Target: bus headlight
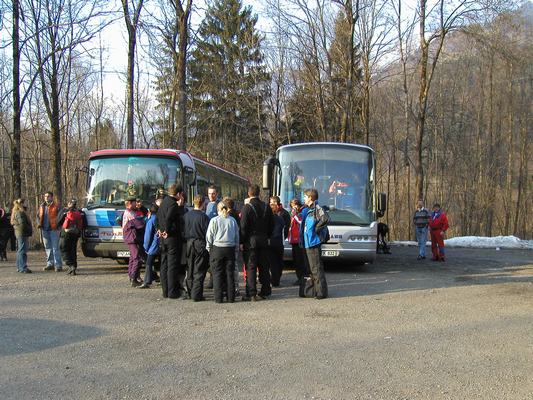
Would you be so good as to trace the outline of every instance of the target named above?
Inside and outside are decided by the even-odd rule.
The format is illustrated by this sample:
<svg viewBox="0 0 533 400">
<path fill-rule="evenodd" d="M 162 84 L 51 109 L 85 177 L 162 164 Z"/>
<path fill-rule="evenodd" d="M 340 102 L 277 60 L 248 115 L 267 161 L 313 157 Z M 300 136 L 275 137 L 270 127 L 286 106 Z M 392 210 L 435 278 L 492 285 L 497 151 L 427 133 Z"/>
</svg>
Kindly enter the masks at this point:
<svg viewBox="0 0 533 400">
<path fill-rule="evenodd" d="M 98 228 L 86 228 L 84 231 L 84 236 L 87 238 L 98 238 L 99 236 L 99 232 Z"/>
</svg>

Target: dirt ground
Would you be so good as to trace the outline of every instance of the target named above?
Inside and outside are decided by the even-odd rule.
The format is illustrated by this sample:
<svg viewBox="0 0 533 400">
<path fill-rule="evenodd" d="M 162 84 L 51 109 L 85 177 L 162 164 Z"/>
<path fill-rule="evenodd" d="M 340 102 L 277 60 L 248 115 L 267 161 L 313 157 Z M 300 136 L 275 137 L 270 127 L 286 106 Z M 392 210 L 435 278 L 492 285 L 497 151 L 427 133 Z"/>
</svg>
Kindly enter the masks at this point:
<svg viewBox="0 0 533 400">
<path fill-rule="evenodd" d="M 163 299 L 158 285 L 146 291 L 130 288 L 125 267 L 108 260 L 81 258 L 78 277 L 43 270 L 44 252 L 31 252 L 29 265 L 34 274 L 16 273 L 13 253 L 8 254 L 10 262 L 0 262 L 0 399 L 478 399 L 533 399 L 533 250 L 513 250 L 449 249 L 446 263 L 416 260 L 416 249 L 412 247 L 392 247 L 392 255 L 379 255 L 376 263 L 363 266 L 329 264 L 327 270 L 330 299 L 320 300 L 298 298 L 292 271 L 285 271 L 280 288 L 275 288 L 271 300 L 254 303 L 214 304 L 210 290 L 204 303 Z"/>
</svg>

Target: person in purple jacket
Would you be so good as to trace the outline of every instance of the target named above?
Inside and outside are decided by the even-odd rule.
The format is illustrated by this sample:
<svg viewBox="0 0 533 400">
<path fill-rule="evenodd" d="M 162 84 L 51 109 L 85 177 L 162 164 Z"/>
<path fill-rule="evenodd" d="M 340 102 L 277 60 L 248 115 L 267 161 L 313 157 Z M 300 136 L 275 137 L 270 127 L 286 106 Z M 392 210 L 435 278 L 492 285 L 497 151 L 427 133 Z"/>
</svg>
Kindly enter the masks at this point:
<svg viewBox="0 0 533 400">
<path fill-rule="evenodd" d="M 129 198 L 125 201 L 126 209 L 123 216 L 123 239 L 125 244 L 127 244 L 130 253 L 128 267 L 128 273 L 132 287 L 136 287 L 140 286 L 142 282 L 139 278 L 140 272 L 140 266 L 142 259 L 142 242 L 143 238 L 139 232 L 144 228 L 145 224 L 142 217 L 137 218 L 135 214 L 135 198 Z"/>
<path fill-rule="evenodd" d="M 148 289 L 155 278 L 153 268 L 154 261 L 159 252 L 159 238 L 157 234 L 157 214 L 158 207 L 154 202 L 148 211 L 148 212 L 144 236 L 144 250 L 146 254 L 146 259 L 144 280 L 143 284 L 138 288 L 142 289 Z"/>
</svg>

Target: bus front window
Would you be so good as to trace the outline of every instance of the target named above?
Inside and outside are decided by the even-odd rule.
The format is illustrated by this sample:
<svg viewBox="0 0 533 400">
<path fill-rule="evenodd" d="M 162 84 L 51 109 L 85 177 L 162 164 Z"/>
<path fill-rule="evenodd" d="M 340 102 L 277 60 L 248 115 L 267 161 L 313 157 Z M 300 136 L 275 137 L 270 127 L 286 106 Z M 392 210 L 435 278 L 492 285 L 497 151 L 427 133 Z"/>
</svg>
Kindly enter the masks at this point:
<svg viewBox="0 0 533 400">
<path fill-rule="evenodd" d="M 305 189 L 314 188 L 318 191 L 319 197 L 318 201 L 321 206 L 328 206 L 332 225 L 362 225 L 369 224 L 374 218 L 372 199 L 373 194 L 372 179 L 372 153 L 363 149 L 332 146 L 326 148 L 309 145 L 283 149 L 278 156 L 280 163 L 281 172 L 279 189 L 282 202 L 286 207 L 294 196 L 302 201 Z"/>
<path fill-rule="evenodd" d="M 88 189 L 87 202 L 88 206 L 122 205 L 127 197 L 132 196 L 138 197 L 145 203 L 153 202 L 159 190 L 168 188 L 172 183 L 181 183 L 181 162 L 176 159 L 160 157 L 126 156 L 122 157 L 115 157 L 97 158 L 90 161 L 89 169 L 93 171 Z"/>
</svg>

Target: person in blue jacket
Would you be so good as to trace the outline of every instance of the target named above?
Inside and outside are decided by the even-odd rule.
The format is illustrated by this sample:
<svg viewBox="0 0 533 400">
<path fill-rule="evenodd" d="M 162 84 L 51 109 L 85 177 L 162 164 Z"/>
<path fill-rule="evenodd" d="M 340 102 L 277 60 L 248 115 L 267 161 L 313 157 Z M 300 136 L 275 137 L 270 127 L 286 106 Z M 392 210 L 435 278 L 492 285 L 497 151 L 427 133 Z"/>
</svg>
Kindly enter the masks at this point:
<svg viewBox="0 0 533 400">
<path fill-rule="evenodd" d="M 318 205 L 318 193 L 316 189 L 307 189 L 304 193 L 304 202 L 307 207 L 302 212 L 302 223 L 300 229 L 300 235 L 301 247 L 305 249 L 305 256 L 307 259 L 311 278 L 313 282 L 315 297 L 317 299 L 325 299 L 328 295 L 328 291 L 323 262 L 321 259 L 321 239 L 319 235 L 319 231 L 327 226 L 329 220 L 329 216 L 327 212 Z"/>
<path fill-rule="evenodd" d="M 159 252 L 159 238 L 157 234 L 157 214 L 158 206 L 153 203 L 149 210 L 145 228 L 143 247 L 146 253 L 146 260 L 144 282 L 139 288 L 144 289 L 150 288 L 151 284 L 154 279 L 154 274 L 153 267 L 154 261 Z"/>
</svg>

